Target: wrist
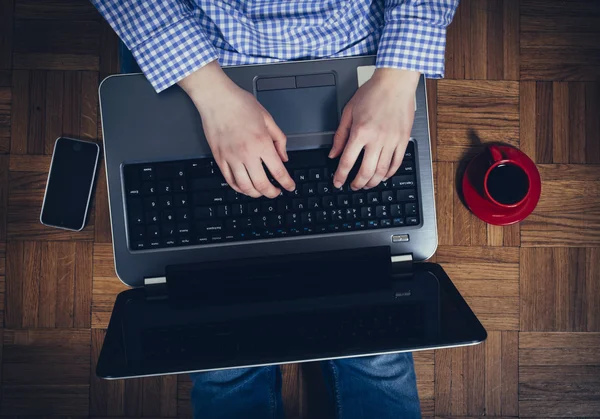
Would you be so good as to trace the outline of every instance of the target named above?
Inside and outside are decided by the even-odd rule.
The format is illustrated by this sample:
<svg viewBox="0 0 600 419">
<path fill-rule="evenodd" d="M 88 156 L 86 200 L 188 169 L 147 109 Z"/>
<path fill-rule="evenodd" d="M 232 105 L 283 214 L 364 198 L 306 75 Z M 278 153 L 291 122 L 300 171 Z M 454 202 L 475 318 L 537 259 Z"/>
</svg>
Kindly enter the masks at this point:
<svg viewBox="0 0 600 419">
<path fill-rule="evenodd" d="M 413 93 L 415 92 L 421 76 L 421 73 L 417 71 L 406 70 L 397 68 L 377 68 L 373 76 L 378 82 L 385 83 L 389 88 L 401 91 L 408 91 Z"/>
<path fill-rule="evenodd" d="M 217 61 L 215 60 L 197 70 L 178 82 L 178 84 L 188 95 L 197 106 L 201 105 L 205 102 L 213 98 L 223 89 L 228 87 L 232 82 L 223 71 Z"/>
</svg>

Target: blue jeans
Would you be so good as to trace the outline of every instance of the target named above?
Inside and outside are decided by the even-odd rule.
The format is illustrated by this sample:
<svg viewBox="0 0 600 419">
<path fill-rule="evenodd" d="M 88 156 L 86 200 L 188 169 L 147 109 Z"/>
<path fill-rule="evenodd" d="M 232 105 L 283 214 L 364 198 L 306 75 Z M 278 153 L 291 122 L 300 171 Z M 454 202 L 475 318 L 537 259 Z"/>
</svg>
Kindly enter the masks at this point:
<svg viewBox="0 0 600 419">
<path fill-rule="evenodd" d="M 337 417 L 341 419 L 370 418 L 384 419 L 389 418 L 420 418 L 420 405 L 417 390 L 412 353 L 395 354 L 325 361 L 321 363 L 324 376 Z M 194 417 L 198 419 L 231 418 L 263 419 L 284 417 L 281 393 L 281 375 L 279 366 L 259 367 L 224 370 L 192 374 L 193 386 L 191 397 L 194 410 Z"/>
</svg>

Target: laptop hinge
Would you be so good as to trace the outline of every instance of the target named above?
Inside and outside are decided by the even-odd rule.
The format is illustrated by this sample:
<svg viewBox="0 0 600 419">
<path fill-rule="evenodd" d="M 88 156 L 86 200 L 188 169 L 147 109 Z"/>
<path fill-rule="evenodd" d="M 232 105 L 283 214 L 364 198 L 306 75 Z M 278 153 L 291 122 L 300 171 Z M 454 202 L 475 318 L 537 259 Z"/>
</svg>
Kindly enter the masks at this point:
<svg viewBox="0 0 600 419">
<path fill-rule="evenodd" d="M 146 291 L 146 298 L 149 300 L 157 300 L 166 299 L 168 295 L 167 290 L 167 282 L 166 277 L 155 277 L 151 278 L 144 278 L 144 287 Z"/>
<path fill-rule="evenodd" d="M 408 273 L 412 272 L 413 257 L 412 253 L 410 254 L 405 254 L 395 255 L 391 256 L 392 273 L 396 274 L 403 273 Z"/>
</svg>

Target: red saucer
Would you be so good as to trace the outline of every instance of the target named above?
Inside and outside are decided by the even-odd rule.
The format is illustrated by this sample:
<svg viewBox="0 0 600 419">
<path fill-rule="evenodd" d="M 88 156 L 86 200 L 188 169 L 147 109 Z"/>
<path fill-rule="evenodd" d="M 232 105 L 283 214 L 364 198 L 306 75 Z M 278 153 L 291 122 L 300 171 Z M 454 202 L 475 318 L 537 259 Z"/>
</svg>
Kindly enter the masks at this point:
<svg viewBox="0 0 600 419">
<path fill-rule="evenodd" d="M 515 148 L 508 146 L 496 146 L 503 152 L 507 159 L 518 160 L 528 173 L 531 187 L 529 195 L 521 204 L 513 208 L 505 208 L 492 203 L 485 195 L 483 189 L 483 181 L 486 171 L 490 165 L 490 155 L 488 149 L 477 155 L 468 165 L 463 176 L 462 191 L 465 201 L 470 210 L 479 218 L 487 223 L 500 226 L 513 224 L 521 221 L 531 214 L 538 203 L 541 193 L 541 179 L 536 165 L 526 154 Z"/>
</svg>

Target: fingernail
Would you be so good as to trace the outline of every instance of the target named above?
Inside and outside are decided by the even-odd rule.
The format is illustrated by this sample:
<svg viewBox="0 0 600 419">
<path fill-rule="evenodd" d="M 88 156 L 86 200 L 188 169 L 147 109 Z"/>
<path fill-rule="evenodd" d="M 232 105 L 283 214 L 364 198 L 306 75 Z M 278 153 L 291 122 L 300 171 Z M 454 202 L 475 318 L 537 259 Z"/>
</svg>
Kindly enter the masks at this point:
<svg viewBox="0 0 600 419">
<path fill-rule="evenodd" d="M 341 182 L 335 181 L 334 182 L 334 187 L 336 188 L 340 188 L 342 186 Z"/>
<path fill-rule="evenodd" d="M 389 178 L 384 178 L 383 177 L 382 182 L 386 182 L 388 179 Z"/>
</svg>

